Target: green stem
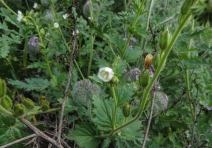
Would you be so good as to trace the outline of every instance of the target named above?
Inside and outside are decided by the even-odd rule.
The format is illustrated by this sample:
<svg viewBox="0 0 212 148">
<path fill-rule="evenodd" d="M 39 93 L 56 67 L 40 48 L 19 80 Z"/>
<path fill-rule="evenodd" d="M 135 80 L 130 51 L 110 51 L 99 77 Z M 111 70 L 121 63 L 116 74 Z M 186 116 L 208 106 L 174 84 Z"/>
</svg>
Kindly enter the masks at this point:
<svg viewBox="0 0 212 148">
<path fill-rule="evenodd" d="M 148 31 L 150 18 L 153 5 L 153 0 L 150 0 L 148 7 L 147 11 L 148 10 L 149 10 L 147 14 L 146 29 L 146 31 Z M 141 42 L 142 46 L 141 50 L 144 51 L 146 44 L 146 39 L 143 37 Z M 140 64 L 142 60 L 142 55 L 138 60 L 137 64 L 137 68 L 139 66 L 140 68 Z"/>
<path fill-rule="evenodd" d="M 127 11 L 127 7 L 126 0 L 124 0 L 124 11 Z"/>
<path fill-rule="evenodd" d="M 89 10 L 90 8 L 90 20 L 93 24 L 95 22 L 93 14 L 93 5 L 91 0 L 89 0 L 90 5 Z"/>
<path fill-rule="evenodd" d="M 60 110 L 62 108 L 51 108 L 53 109 L 49 109 L 46 111 L 39 110 L 37 111 L 29 111 L 28 113 L 18 117 L 16 118 L 22 118 L 26 116 L 35 115 L 40 114 L 49 113 Z"/>
<path fill-rule="evenodd" d="M 189 75 L 189 71 L 187 68 L 186 73 L 186 82 L 187 92 L 188 98 L 190 101 L 189 100 L 190 104 L 190 108 L 193 116 L 195 119 L 194 114 L 194 109 L 193 111 L 194 108 L 192 102 L 192 100 L 190 90 L 191 92 L 190 84 Z M 189 41 L 188 49 L 189 48 L 190 49 L 191 48 L 192 40 L 191 38 Z M 191 27 L 191 32 L 194 28 L 194 21 L 193 19 Z M 188 54 L 187 55 L 189 59 L 190 57 L 190 53 L 188 50 Z"/>
<path fill-rule="evenodd" d="M 111 50 L 115 58 L 116 57 L 117 57 L 112 47 L 110 42 L 108 43 Z"/>
<path fill-rule="evenodd" d="M 182 21 L 182 22 L 178 27 L 170 43 L 167 48 L 164 52 L 164 54 L 158 67 L 154 74 L 154 75 L 147 87 L 146 87 L 144 91 L 143 96 L 139 105 L 139 110 L 135 117 L 131 119 L 131 120 L 115 129 L 116 130 L 111 131 L 110 135 L 112 135 L 119 130 L 132 123 L 138 119 L 139 119 L 142 114 L 144 110 L 145 105 L 149 95 L 150 91 L 158 77 L 162 69 L 164 64 L 165 64 L 167 58 L 173 46 L 181 32 L 183 28 L 185 23 L 188 19 L 190 16 L 190 11 L 184 18 Z"/>
<path fill-rule="evenodd" d="M 58 30 L 59 28 L 59 32 L 66 47 L 69 52 L 71 52 L 70 48 L 67 43 L 65 38 L 62 32 L 60 25 L 59 24 Z M 57 15 L 55 14 L 57 14 L 52 0 L 50 0 L 50 6 L 53 13 L 55 19 L 57 19 Z M 82 78 L 84 79 L 84 74 L 83 76 L 82 72 L 79 67 L 77 62 L 74 58 L 74 64 L 76 65 L 77 69 L 79 72 Z"/>
<path fill-rule="evenodd" d="M 90 50 L 90 57 L 89 61 L 88 70 L 87 76 L 90 76 L 90 72 L 92 63 L 93 55 L 93 48 L 95 36 L 93 36 L 92 32 L 91 34 L 91 38 L 90 36 L 91 42 L 90 40 L 91 45 Z"/>
<path fill-rule="evenodd" d="M 12 117 L 14 116 L 13 113 L 7 110 L 0 105 L 0 112 L 7 115 L 7 116 Z"/>
<path fill-rule="evenodd" d="M 110 87 L 112 95 L 114 100 L 115 108 L 113 115 L 113 124 L 112 122 L 113 126 L 112 124 L 113 131 L 116 127 L 116 121 L 117 107 L 117 100 L 115 92 L 114 86 L 112 86 Z"/>
<path fill-rule="evenodd" d="M 131 28 L 135 28 L 139 17 L 140 16 L 143 9 L 143 6 L 144 2 L 143 0 L 141 4 L 139 4 L 139 8 L 137 14 L 136 12 L 136 16 L 132 24 Z M 132 35 L 131 32 L 128 37 L 126 42 L 125 43 L 124 48 L 122 53 L 122 57 L 124 57 L 125 53 L 130 41 L 130 39 Z"/>
<path fill-rule="evenodd" d="M 39 39 L 42 46 L 41 47 L 43 51 L 42 54 L 43 52 L 44 58 L 45 60 L 47 65 L 47 69 L 50 75 L 50 76 L 55 84 L 57 84 L 57 83 L 54 77 L 53 76 L 50 66 L 49 60 L 47 56 L 44 48 L 46 47 L 42 45 L 45 45 L 43 44 L 42 35 L 41 34 L 38 26 L 33 18 L 29 16 L 28 16 L 25 18 L 29 18 L 34 24 L 38 33 Z"/>
<path fill-rule="evenodd" d="M 4 1 L 5 0 L 0 0 L 1 3 L 10 11 L 15 15 L 18 16 L 18 14 L 16 13 L 8 6 L 7 5 Z"/>
</svg>

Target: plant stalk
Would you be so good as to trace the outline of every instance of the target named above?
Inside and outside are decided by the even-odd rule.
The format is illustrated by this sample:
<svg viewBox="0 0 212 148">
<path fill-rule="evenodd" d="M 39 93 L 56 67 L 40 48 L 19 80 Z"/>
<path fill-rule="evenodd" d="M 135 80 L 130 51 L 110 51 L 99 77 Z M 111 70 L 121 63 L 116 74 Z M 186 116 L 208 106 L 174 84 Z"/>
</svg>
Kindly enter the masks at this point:
<svg viewBox="0 0 212 148">
<path fill-rule="evenodd" d="M 110 135 L 112 135 L 116 132 L 128 125 L 132 123 L 138 119 L 139 119 L 142 114 L 144 110 L 145 105 L 148 98 L 148 93 L 149 95 L 150 91 L 158 77 L 162 69 L 164 64 L 165 64 L 167 58 L 174 44 L 181 32 L 183 28 L 185 23 L 188 19 L 190 16 L 190 12 L 186 14 L 186 15 L 182 21 L 182 22 L 178 27 L 173 36 L 170 43 L 167 48 L 164 52 L 164 54 L 158 67 L 154 74 L 153 78 L 152 79 L 146 88 L 145 88 L 143 96 L 139 105 L 139 110 L 135 117 L 126 123 L 122 125 L 115 129 L 116 130 L 111 131 Z"/>
</svg>

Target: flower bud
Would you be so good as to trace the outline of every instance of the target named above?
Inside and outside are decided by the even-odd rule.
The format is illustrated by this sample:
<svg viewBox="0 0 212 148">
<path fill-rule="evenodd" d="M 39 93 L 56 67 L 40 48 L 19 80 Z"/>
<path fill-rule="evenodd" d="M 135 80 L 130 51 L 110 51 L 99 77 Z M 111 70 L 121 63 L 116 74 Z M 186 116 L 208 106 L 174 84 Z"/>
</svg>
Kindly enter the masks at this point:
<svg viewBox="0 0 212 148">
<path fill-rule="evenodd" d="M 6 96 L 6 82 L 4 80 L 0 78 L 0 98 L 4 96 L 5 94 Z"/>
<path fill-rule="evenodd" d="M 36 36 L 32 36 L 29 41 L 28 44 L 28 50 L 30 54 L 35 54 L 39 53 L 41 49 L 40 50 L 39 42 L 40 42 L 38 37 Z"/>
<path fill-rule="evenodd" d="M 26 110 L 25 111 L 25 106 L 19 103 L 15 103 L 14 108 L 14 112 L 16 116 L 21 116 L 25 114 Z"/>
<path fill-rule="evenodd" d="M 168 98 L 166 94 L 158 91 L 155 92 L 155 98 L 154 107 L 153 114 L 155 114 L 153 115 L 158 114 L 167 108 L 168 102 Z"/>
<path fill-rule="evenodd" d="M 165 50 L 168 46 L 171 40 L 171 32 L 170 34 L 168 27 L 165 31 L 160 34 L 159 42 L 159 46 L 161 50 Z"/>
<path fill-rule="evenodd" d="M 195 0 L 184 0 L 184 2 L 182 6 L 181 7 L 181 13 L 182 15 L 186 15 L 189 11 L 192 5 L 193 5 L 193 1 Z"/>
<path fill-rule="evenodd" d="M 144 88 L 147 87 L 148 84 L 150 80 L 150 76 L 148 71 L 146 69 L 144 72 L 140 73 L 139 78 L 139 85 Z"/>
<path fill-rule="evenodd" d="M 145 58 L 144 63 L 144 67 L 147 69 L 151 66 L 153 58 L 154 57 L 150 54 L 148 54 Z"/>
<path fill-rule="evenodd" d="M 41 5 L 44 7 L 48 7 L 50 5 L 49 0 L 41 0 Z M 58 0 L 53 0 L 53 3 L 56 3 L 57 1 Z"/>
<path fill-rule="evenodd" d="M 159 65 L 161 60 L 161 56 L 159 52 L 158 54 L 156 54 L 154 59 L 153 62 L 153 64 L 156 71 Z"/>
<path fill-rule="evenodd" d="M 41 100 L 40 102 L 41 108 L 39 108 L 43 111 L 46 111 L 50 108 L 49 103 L 47 100 Z"/>
<path fill-rule="evenodd" d="M 88 1 L 84 4 L 83 9 L 83 14 L 87 19 L 90 15 L 90 4 L 89 0 L 86 0 Z M 99 5 L 97 3 L 93 3 L 92 5 L 92 9 L 93 8 L 97 10 L 99 9 Z"/>
<path fill-rule="evenodd" d="M 126 82 L 133 82 L 138 80 L 139 78 L 140 70 L 138 68 L 134 68 L 136 69 L 133 69 L 129 71 L 124 74 L 124 78 Z"/>
<path fill-rule="evenodd" d="M 22 103 L 26 108 L 26 109 L 30 110 L 30 109 L 34 108 L 34 103 L 31 99 L 27 98 L 22 98 Z"/>
<path fill-rule="evenodd" d="M 114 76 L 113 76 L 112 80 L 112 84 L 114 84 L 116 85 L 120 82 L 119 81 L 118 77 Z"/>
<path fill-rule="evenodd" d="M 122 114 L 123 112 L 124 117 L 129 117 L 129 116 L 131 112 L 131 107 L 129 103 L 128 103 L 124 105 L 122 109 Z"/>
<path fill-rule="evenodd" d="M 6 96 L 2 97 L 0 101 L 2 101 L 0 103 L 2 107 L 4 107 L 6 109 L 11 109 L 11 108 L 13 104 L 11 98 L 9 96 L 5 95 Z"/>
</svg>

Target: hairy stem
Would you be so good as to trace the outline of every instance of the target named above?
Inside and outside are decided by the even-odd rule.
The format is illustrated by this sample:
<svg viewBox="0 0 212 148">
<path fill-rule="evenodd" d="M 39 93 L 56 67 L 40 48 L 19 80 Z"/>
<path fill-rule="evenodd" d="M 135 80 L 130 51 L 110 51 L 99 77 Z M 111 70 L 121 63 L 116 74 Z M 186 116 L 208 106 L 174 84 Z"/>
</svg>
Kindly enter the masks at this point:
<svg viewBox="0 0 212 148">
<path fill-rule="evenodd" d="M 147 87 L 145 88 L 143 96 L 139 105 L 139 110 L 135 117 L 126 123 L 122 125 L 115 129 L 116 130 L 111 131 L 110 135 L 116 132 L 122 128 L 123 128 L 128 125 L 132 123 L 138 119 L 139 119 L 142 114 L 145 107 L 146 102 L 148 98 L 149 94 L 150 91 L 158 77 L 162 69 L 164 64 L 165 64 L 167 58 L 174 44 L 181 32 L 183 28 L 185 23 L 188 19 L 190 16 L 190 11 L 184 18 L 182 21 L 182 22 L 178 27 L 173 36 L 170 43 L 165 51 L 160 63 L 156 71 L 155 72 L 153 77 Z"/>
<path fill-rule="evenodd" d="M 137 14 L 136 12 L 136 16 L 132 24 L 131 28 L 135 28 L 137 23 L 138 19 L 139 18 L 143 11 L 143 9 L 144 1 L 142 1 L 141 5 L 140 3 L 138 4 L 139 8 Z M 130 41 L 130 39 L 132 35 L 132 34 L 131 32 L 128 36 L 127 40 L 126 40 L 122 54 L 122 57 L 124 57 L 125 53 Z"/>
<path fill-rule="evenodd" d="M 115 107 L 114 105 L 115 109 L 113 115 L 113 129 L 117 128 L 116 127 L 116 121 L 117 107 L 117 100 L 114 87 L 113 85 L 111 88 L 110 86 L 111 91 L 114 101 Z"/>
<path fill-rule="evenodd" d="M 90 57 L 89 61 L 88 70 L 87 76 L 90 76 L 90 72 L 93 58 L 93 48 L 95 36 L 93 36 L 92 32 L 91 34 L 90 41 L 91 39 L 90 44 L 91 42 L 90 51 Z"/>
<path fill-rule="evenodd" d="M 154 0 L 150 0 L 148 7 L 147 11 L 148 10 L 147 16 L 146 27 L 146 31 L 148 31 L 149 27 L 150 18 L 152 9 L 153 8 L 153 4 Z M 142 46 L 141 50 L 144 51 L 146 44 L 146 39 L 143 37 L 141 42 Z M 141 60 L 142 60 L 142 56 L 138 59 L 137 66 L 140 66 Z"/>
</svg>

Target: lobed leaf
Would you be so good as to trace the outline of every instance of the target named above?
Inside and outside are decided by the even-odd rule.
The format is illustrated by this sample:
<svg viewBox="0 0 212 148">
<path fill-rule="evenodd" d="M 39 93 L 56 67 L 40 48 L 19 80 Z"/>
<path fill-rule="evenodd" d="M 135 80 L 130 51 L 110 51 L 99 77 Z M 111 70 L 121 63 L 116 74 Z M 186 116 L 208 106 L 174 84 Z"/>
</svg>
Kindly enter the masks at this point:
<svg viewBox="0 0 212 148">
<path fill-rule="evenodd" d="M 74 130 L 70 132 L 70 136 L 68 138 L 71 140 L 75 140 L 76 142 L 79 146 L 79 147 L 84 148 L 97 148 L 101 141 L 101 139 L 96 137 L 95 137 L 97 133 L 96 127 L 93 124 L 89 123 L 82 123 L 78 125 L 76 125 Z"/>
</svg>

